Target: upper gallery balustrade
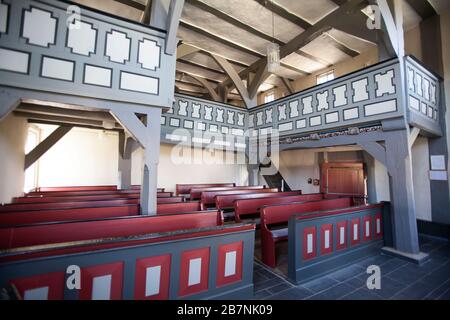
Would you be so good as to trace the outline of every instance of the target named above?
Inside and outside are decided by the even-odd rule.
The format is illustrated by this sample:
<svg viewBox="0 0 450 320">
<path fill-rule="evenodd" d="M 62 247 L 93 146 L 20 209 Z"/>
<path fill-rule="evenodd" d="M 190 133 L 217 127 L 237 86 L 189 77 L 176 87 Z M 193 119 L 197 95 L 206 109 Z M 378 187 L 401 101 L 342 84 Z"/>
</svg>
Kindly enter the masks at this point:
<svg viewBox="0 0 450 320">
<path fill-rule="evenodd" d="M 174 80 L 175 68 L 175 57 L 164 53 L 166 37 L 165 32 L 82 7 L 74 6 L 63 1 L 45 0 L 0 0 L 0 85 L 51 92 L 130 103 L 167 107 L 173 95 Z"/>
</svg>

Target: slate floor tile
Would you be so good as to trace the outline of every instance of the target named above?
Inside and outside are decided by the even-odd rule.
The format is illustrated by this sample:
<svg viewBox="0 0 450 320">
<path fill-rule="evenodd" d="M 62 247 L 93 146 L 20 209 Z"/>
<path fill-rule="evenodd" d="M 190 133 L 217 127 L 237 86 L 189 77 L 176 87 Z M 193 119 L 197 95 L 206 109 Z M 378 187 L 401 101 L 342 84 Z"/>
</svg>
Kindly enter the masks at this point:
<svg viewBox="0 0 450 320">
<path fill-rule="evenodd" d="M 312 292 L 304 288 L 300 287 L 294 287 L 289 289 L 288 289 L 281 292 L 277 294 L 270 296 L 269 299 L 278 300 L 301 300 L 310 297 L 312 294 Z"/>
<path fill-rule="evenodd" d="M 338 281 L 330 277 L 326 276 L 313 280 L 303 284 L 303 288 L 304 287 L 316 293 L 327 289 L 339 283 Z"/>
<path fill-rule="evenodd" d="M 310 297 L 309 299 L 314 300 L 336 300 L 341 298 L 346 295 L 355 291 L 355 288 L 344 283 L 341 283 L 337 285 L 321 292 Z"/>
<path fill-rule="evenodd" d="M 342 300 L 380 300 L 383 298 L 381 297 L 375 293 L 375 290 L 370 290 L 366 288 L 362 288 L 342 297 Z"/>
<path fill-rule="evenodd" d="M 354 264 L 329 274 L 328 276 L 338 281 L 342 282 L 352 278 L 361 274 L 366 271 L 366 269 L 358 265 Z"/>
<path fill-rule="evenodd" d="M 268 288 L 267 291 L 268 291 L 272 294 L 276 294 L 290 288 L 292 288 L 292 285 L 286 282 L 285 283 L 281 283 L 275 286 Z"/>
<path fill-rule="evenodd" d="M 400 291 L 392 297 L 392 299 L 399 300 L 414 300 L 423 299 L 435 289 L 436 288 L 432 285 L 428 283 L 422 281 L 418 281 Z"/>
<path fill-rule="evenodd" d="M 275 286 L 283 282 L 284 281 L 277 277 L 268 280 L 257 283 L 254 283 L 254 291 L 257 292 L 261 290 L 267 289 L 271 287 Z"/>
</svg>

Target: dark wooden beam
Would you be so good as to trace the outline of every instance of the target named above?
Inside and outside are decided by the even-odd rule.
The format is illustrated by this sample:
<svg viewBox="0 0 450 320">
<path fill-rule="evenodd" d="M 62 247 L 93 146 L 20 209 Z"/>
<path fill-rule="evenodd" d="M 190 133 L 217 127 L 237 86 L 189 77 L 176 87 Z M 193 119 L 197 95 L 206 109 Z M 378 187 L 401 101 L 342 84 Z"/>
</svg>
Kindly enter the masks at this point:
<svg viewBox="0 0 450 320">
<path fill-rule="evenodd" d="M 328 67 L 332 66 L 332 64 L 320 58 L 316 57 L 301 50 L 297 50 L 295 53 L 308 59 L 316 62 L 323 65 L 323 66 Z"/>
<path fill-rule="evenodd" d="M 188 3 L 198 8 L 215 16 L 219 19 L 223 20 L 230 24 L 254 35 L 258 37 L 266 40 L 271 42 L 273 41 L 279 44 L 279 45 L 283 45 L 284 43 L 278 39 L 272 38 L 272 36 L 265 33 L 245 23 L 240 20 L 233 17 L 224 12 L 210 6 L 202 1 L 196 0 L 184 0 Z"/>
<path fill-rule="evenodd" d="M 304 29 L 311 27 L 311 24 L 305 20 L 283 7 L 279 5 L 273 1 L 261 0 L 254 0 L 263 6 L 277 15 L 299 26 Z"/>
<path fill-rule="evenodd" d="M 236 50 L 247 53 L 247 54 L 260 58 L 265 57 L 264 55 L 256 51 L 243 46 L 239 44 L 226 39 L 222 37 L 212 33 L 209 31 L 196 26 L 181 20 L 180 22 L 180 26 L 196 33 L 200 34 L 213 40 L 223 44 Z"/>
<path fill-rule="evenodd" d="M 280 66 L 287 69 L 300 74 L 305 75 L 309 75 L 312 74 L 296 67 L 284 63 L 280 63 Z"/>
<path fill-rule="evenodd" d="M 437 13 L 433 7 L 429 2 L 428 0 L 407 0 L 407 2 L 417 13 L 420 17 L 424 20 L 437 14 Z"/>
<path fill-rule="evenodd" d="M 340 6 L 346 3 L 348 1 L 346 0 L 330 0 L 333 2 L 337 5 Z"/>
<path fill-rule="evenodd" d="M 356 51 L 350 48 L 337 40 L 328 34 L 326 33 L 324 34 L 331 40 L 330 43 L 332 45 L 339 50 L 352 57 L 355 57 L 359 55 L 359 52 Z"/>
<path fill-rule="evenodd" d="M 144 11 L 146 8 L 146 6 L 136 1 L 130 0 L 113 0 L 120 3 L 121 3 L 139 10 Z"/>
<path fill-rule="evenodd" d="M 201 68 L 208 71 L 217 73 L 222 75 L 225 74 L 222 70 L 215 69 L 198 63 L 196 62 L 184 59 L 178 59 L 177 61 L 181 63 L 182 63 L 196 67 Z"/>
</svg>

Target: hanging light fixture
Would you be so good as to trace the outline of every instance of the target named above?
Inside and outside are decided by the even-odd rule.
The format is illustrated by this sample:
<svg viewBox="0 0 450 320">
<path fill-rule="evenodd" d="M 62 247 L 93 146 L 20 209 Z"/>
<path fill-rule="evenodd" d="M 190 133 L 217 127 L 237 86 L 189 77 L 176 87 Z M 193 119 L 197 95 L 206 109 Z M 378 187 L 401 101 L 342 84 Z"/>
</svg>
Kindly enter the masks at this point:
<svg viewBox="0 0 450 320">
<path fill-rule="evenodd" d="M 272 42 L 267 45 L 267 62 L 268 72 L 270 73 L 274 73 L 280 66 L 280 54 L 279 45 L 273 41 L 274 38 L 275 40 L 274 29 L 274 14 L 272 10 L 272 41 Z M 266 7 L 267 5 L 267 0 L 266 2 Z"/>
</svg>

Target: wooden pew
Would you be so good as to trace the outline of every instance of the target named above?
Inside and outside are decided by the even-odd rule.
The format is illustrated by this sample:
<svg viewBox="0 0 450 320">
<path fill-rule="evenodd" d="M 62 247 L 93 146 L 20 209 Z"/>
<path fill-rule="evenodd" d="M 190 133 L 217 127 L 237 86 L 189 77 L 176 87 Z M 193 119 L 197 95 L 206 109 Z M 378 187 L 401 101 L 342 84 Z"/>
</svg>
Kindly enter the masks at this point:
<svg viewBox="0 0 450 320">
<path fill-rule="evenodd" d="M 219 210 L 228 210 L 234 208 L 234 202 L 238 200 L 247 199 L 265 198 L 278 197 L 292 196 L 301 194 L 301 191 L 290 191 L 288 192 L 276 192 L 260 193 L 236 194 L 226 195 L 220 194 L 215 197 L 215 208 Z"/>
<path fill-rule="evenodd" d="M 190 214 L 150 216 L 140 216 L 109 218 L 85 221 L 55 222 L 51 222 L 40 224 L 8 227 L 0 229 L 0 246 L 1 250 L 23 247 L 50 244 L 101 238 L 118 237 L 130 236 L 158 232 L 170 232 L 180 230 L 195 229 L 213 226 L 222 225 L 223 221 L 220 211 L 202 211 Z M 153 219 L 156 217 L 160 219 Z"/>
<path fill-rule="evenodd" d="M 240 190 L 256 190 L 263 189 L 266 187 L 264 186 L 240 186 L 236 187 L 217 187 L 199 188 L 195 188 L 191 189 L 190 198 L 192 200 L 197 200 L 201 199 L 201 196 L 202 192 L 211 191 L 219 191 Z"/>
<path fill-rule="evenodd" d="M 216 212 L 173 215 L 119 219 L 113 219 L 109 221 L 85 222 L 90 227 L 78 227 L 76 232 L 79 240 L 89 238 L 88 232 L 96 238 L 74 241 L 72 237 L 65 237 L 64 233 L 75 231 L 74 223 L 48 225 L 47 228 L 64 228 L 56 232 L 45 232 L 44 234 L 54 234 L 51 240 L 61 241 L 72 239 L 68 242 L 61 242 L 39 246 L 17 248 L 0 253 L 0 288 L 11 284 L 16 288 L 21 298 L 29 299 L 38 295 L 40 299 L 70 300 L 109 299 L 136 299 L 249 299 L 253 297 L 253 267 L 254 225 L 249 224 L 217 225 Z M 81 267 L 81 289 L 66 290 L 66 267 L 73 265 Z M 194 276 L 199 280 L 192 284 L 190 278 Z M 94 285 L 101 280 L 101 286 Z M 35 292 L 39 287 L 45 290 Z M 104 232 L 103 225 L 109 232 Z M 230 263 L 233 273 L 230 274 Z M 234 257 L 231 261 L 229 255 Z"/>
<path fill-rule="evenodd" d="M 110 200 L 115 199 L 135 199 L 140 197 L 140 193 L 129 193 L 125 194 L 119 194 L 97 195 L 93 195 L 71 196 L 59 196 L 37 197 L 21 197 L 13 198 L 13 203 L 30 203 L 59 202 L 82 201 Z M 158 199 L 163 198 L 169 198 L 178 199 L 179 202 L 185 197 L 168 197 L 166 194 L 162 197 L 158 197 Z"/>
<path fill-rule="evenodd" d="M 384 202 L 376 204 L 359 206 L 348 208 L 320 211 L 303 214 L 296 214 L 290 217 L 289 221 L 288 234 L 289 247 L 288 252 L 288 277 L 294 283 L 299 284 L 308 281 L 344 267 L 366 257 L 378 254 L 383 246 L 392 246 L 392 235 L 389 203 Z"/>
<path fill-rule="evenodd" d="M 353 206 L 353 202 L 351 198 L 342 198 L 338 199 L 335 199 L 286 204 L 266 206 L 260 209 L 261 217 L 261 246 L 263 263 L 273 268 L 276 266 L 275 244 L 278 242 L 287 240 L 288 236 L 288 230 L 287 226 L 289 217 L 295 214 L 312 212 L 322 210 L 326 210 L 340 208 L 345 208 Z"/>
<path fill-rule="evenodd" d="M 234 213 L 236 222 L 241 222 L 246 219 L 256 219 L 252 222 L 259 224 L 260 212 L 260 208 L 270 205 L 281 204 L 287 204 L 296 202 L 315 201 L 319 200 L 323 200 L 323 194 L 319 193 L 314 194 L 307 194 L 281 197 L 277 197 L 277 194 L 274 194 L 274 197 L 258 199 L 242 199 L 234 201 Z"/>
<path fill-rule="evenodd" d="M 66 221 L 87 220 L 140 215 L 140 208 L 137 203 L 132 205 L 111 206 L 99 207 L 91 207 L 45 210 L 17 211 L 0 213 L 0 227 L 15 226 L 40 223 Z M 198 211 L 200 211 L 200 202 L 189 202 L 157 204 L 157 215 L 168 214 L 177 214 Z"/>
<path fill-rule="evenodd" d="M 60 209 L 74 208 L 87 207 L 93 207 L 114 206 L 132 204 L 139 204 L 139 198 L 133 198 L 131 199 L 124 199 L 102 200 L 80 201 L 60 202 L 38 203 L 16 203 L 1 205 L 0 208 L 0 214 L 4 212 L 23 211 L 39 210 Z M 171 197 L 169 198 L 157 198 L 157 204 L 170 203 L 184 203 L 184 197 Z"/>
<path fill-rule="evenodd" d="M 245 194 L 268 193 L 278 193 L 278 189 L 276 188 L 266 188 L 262 189 L 238 189 L 228 190 L 208 191 L 202 192 L 201 197 L 201 201 L 202 209 L 210 208 L 215 206 L 215 197 L 219 195 L 228 195 Z"/>
<path fill-rule="evenodd" d="M 191 191 L 191 189 L 196 188 L 220 187 L 234 187 L 236 183 L 206 183 L 202 184 L 176 184 L 176 195 L 189 195 Z"/>
<path fill-rule="evenodd" d="M 123 195 L 132 194 L 139 194 L 136 190 L 129 189 L 127 190 L 103 191 L 64 191 L 58 192 L 60 191 L 50 192 L 34 192 L 25 194 L 25 197 L 29 198 L 34 197 L 49 197 L 72 196 L 81 196 L 104 195 L 112 195 L 125 194 Z M 173 192 L 157 192 L 157 197 L 173 197 Z"/>
<path fill-rule="evenodd" d="M 71 186 L 51 187 L 39 187 L 34 189 L 35 192 L 60 191 L 92 191 L 109 190 L 107 191 L 113 190 L 117 190 L 117 186 L 115 185 L 106 185 L 104 186 Z"/>
</svg>

